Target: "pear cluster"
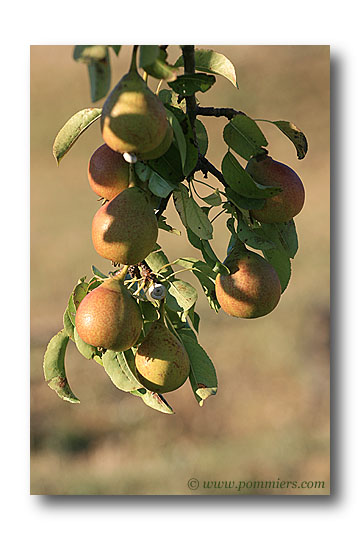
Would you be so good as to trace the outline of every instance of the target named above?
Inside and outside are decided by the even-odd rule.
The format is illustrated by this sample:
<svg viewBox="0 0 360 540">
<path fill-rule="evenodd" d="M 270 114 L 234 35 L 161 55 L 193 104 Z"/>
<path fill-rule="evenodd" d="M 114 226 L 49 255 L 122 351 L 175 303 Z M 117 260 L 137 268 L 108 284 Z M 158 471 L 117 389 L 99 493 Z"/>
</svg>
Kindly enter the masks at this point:
<svg viewBox="0 0 360 540">
<path fill-rule="evenodd" d="M 247 249 L 244 244 L 238 242 L 230 252 L 224 262 L 230 271 L 230 275 L 217 275 L 215 286 L 216 297 L 221 307 L 228 315 L 241 318 L 251 319 L 264 316 L 271 312 L 277 305 L 280 299 L 282 290 L 280 281 L 276 271 L 269 262 L 256 253 Z M 281 191 L 273 197 L 266 199 L 264 206 L 260 209 L 249 211 L 252 218 L 263 224 L 283 223 L 291 220 L 302 210 L 305 199 L 305 192 L 303 184 L 298 175 L 288 166 L 272 159 L 269 155 L 250 158 L 246 170 L 259 185 L 280 187 Z"/>
<path fill-rule="evenodd" d="M 76 332 L 84 342 L 93 346 L 120 352 L 137 346 L 134 372 L 141 384 L 150 391 L 162 393 L 173 391 L 183 385 L 189 375 L 190 363 L 184 345 L 166 328 L 163 310 L 144 338 L 142 314 L 138 303 L 124 284 L 128 266 L 137 264 L 144 260 L 155 247 L 158 234 L 158 224 L 147 192 L 138 185 L 135 173 L 126 155 L 132 154 L 136 159 L 147 160 L 159 158 L 169 149 L 173 139 L 173 131 L 167 119 L 165 108 L 157 96 L 152 93 L 133 66 L 111 92 L 104 105 L 101 118 L 101 130 L 104 143 L 91 156 L 88 166 L 88 178 L 91 189 L 105 201 L 94 216 L 92 224 L 92 240 L 96 253 L 115 263 L 125 265 L 123 269 L 87 294 L 78 307 L 75 319 Z"/>
</svg>

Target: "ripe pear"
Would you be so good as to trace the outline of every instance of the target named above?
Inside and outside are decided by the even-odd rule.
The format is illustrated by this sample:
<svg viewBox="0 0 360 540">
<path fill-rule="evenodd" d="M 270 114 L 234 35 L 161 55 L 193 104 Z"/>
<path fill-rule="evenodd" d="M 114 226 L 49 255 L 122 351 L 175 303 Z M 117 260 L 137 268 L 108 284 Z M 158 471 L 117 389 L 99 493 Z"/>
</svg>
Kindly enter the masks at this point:
<svg viewBox="0 0 360 540">
<path fill-rule="evenodd" d="M 164 138 L 168 127 L 168 122 L 166 116 L 166 109 L 160 100 L 148 87 L 134 67 L 122 78 L 109 95 L 104 104 L 101 117 L 101 129 L 103 138 L 106 144 L 116 152 L 125 153 L 143 154 L 151 151 L 158 147 Z"/>
<path fill-rule="evenodd" d="M 304 204 L 305 196 L 305 192 L 303 184 L 301 180 L 294 170 L 282 163 L 274 160 L 268 156 L 260 158 L 251 158 L 246 166 L 246 170 L 256 182 L 263 185 L 278 186 L 282 188 L 282 191 L 273 197 L 267 199 L 263 208 L 250 211 L 252 215 L 258 222 L 268 223 L 279 223 L 289 221 L 300 212 Z"/>
<path fill-rule="evenodd" d="M 135 357 L 135 363 L 138 376 L 140 381 L 145 387 L 154 392 L 163 393 L 170 392 L 175 390 L 184 384 L 189 375 L 190 369 L 190 364 L 188 356 L 184 347 L 180 341 L 169 331 L 162 320 L 158 320 L 153 323 L 149 332 L 139 347 Z"/>
<path fill-rule="evenodd" d="M 130 265 L 139 263 L 149 255 L 156 243 L 158 232 L 158 224 L 153 210 L 149 202 L 147 194 L 140 187 L 132 186 L 123 191 L 113 199 L 101 207 L 94 216 L 92 224 L 92 238 L 95 249 L 101 256 L 114 262 Z"/>
<path fill-rule="evenodd" d="M 244 247 L 235 246 L 223 263 L 230 269 L 230 275 L 222 275 L 218 274 L 215 285 L 215 291 L 217 299 L 221 307 L 227 314 L 235 317 L 251 319 L 260 317 L 268 314 L 274 309 L 280 300 L 281 292 L 281 285 L 277 274 L 275 270 L 268 261 L 256 253 L 248 250 Z"/>
<path fill-rule="evenodd" d="M 116 277 L 108 279 L 101 285 L 94 289 L 83 298 L 76 312 L 75 325 L 78 333 L 82 340 L 91 345 L 117 351 L 127 350 L 136 343 L 140 335 L 142 328 L 142 318 L 139 306 L 120 279 Z"/>
<path fill-rule="evenodd" d="M 122 155 L 114 151 L 105 144 L 103 144 L 92 154 L 88 166 L 88 177 L 90 186 L 96 194 L 108 200 L 112 199 L 129 186 L 129 165 L 125 160 Z"/>
<path fill-rule="evenodd" d="M 142 154 L 139 156 L 141 160 L 149 160 L 156 159 L 160 157 L 167 152 L 167 151 L 170 147 L 173 140 L 173 132 L 172 128 L 169 123 L 167 128 L 165 136 L 160 145 L 153 150 L 144 154 Z"/>
</svg>

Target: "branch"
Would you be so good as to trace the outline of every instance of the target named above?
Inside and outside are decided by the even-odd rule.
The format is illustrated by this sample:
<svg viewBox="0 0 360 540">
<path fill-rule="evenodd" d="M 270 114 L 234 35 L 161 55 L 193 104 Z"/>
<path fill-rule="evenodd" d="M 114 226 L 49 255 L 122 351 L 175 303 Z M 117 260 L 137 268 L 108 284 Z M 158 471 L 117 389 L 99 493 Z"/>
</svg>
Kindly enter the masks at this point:
<svg viewBox="0 0 360 540">
<path fill-rule="evenodd" d="M 184 65 L 184 74 L 195 74 L 195 49 L 194 45 L 185 45 L 181 47 L 183 53 Z M 197 142 L 195 129 L 194 125 L 196 116 L 196 107 L 197 107 L 195 95 L 185 96 L 186 106 L 186 113 L 188 114 L 194 137 L 195 143 L 197 147 Z"/>
<path fill-rule="evenodd" d="M 214 176 L 226 187 L 228 186 L 221 172 L 210 162 L 203 155 L 199 154 L 197 169 L 198 170 L 200 170 L 206 177 L 208 172 L 209 172 Z"/>
<path fill-rule="evenodd" d="M 232 108 L 225 108 L 206 107 L 196 106 L 195 111 L 195 115 L 219 117 L 224 116 L 230 120 L 237 115 L 245 115 L 245 113 L 236 110 Z"/>
<path fill-rule="evenodd" d="M 156 218 L 158 221 L 161 215 L 162 215 L 166 208 L 170 198 L 172 194 L 172 191 L 168 196 L 162 199 L 161 200 L 158 208 L 156 214 Z"/>
</svg>

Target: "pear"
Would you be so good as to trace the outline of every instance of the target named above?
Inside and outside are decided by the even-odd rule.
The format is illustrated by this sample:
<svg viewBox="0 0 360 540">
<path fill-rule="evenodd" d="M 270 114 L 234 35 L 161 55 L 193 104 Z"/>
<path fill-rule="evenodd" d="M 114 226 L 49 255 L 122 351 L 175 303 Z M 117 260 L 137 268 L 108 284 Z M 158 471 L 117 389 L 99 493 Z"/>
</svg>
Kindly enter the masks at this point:
<svg viewBox="0 0 360 540">
<path fill-rule="evenodd" d="M 251 158 L 246 166 L 246 170 L 258 184 L 281 187 L 282 191 L 273 197 L 267 199 L 263 208 L 251 211 L 251 215 L 260 222 L 267 223 L 280 223 L 288 221 L 300 213 L 303 207 L 305 199 L 305 192 L 303 184 L 301 180 L 294 170 L 282 163 L 274 160 L 268 156 L 260 158 Z"/>
<path fill-rule="evenodd" d="M 244 246 L 236 245 L 225 260 L 224 263 L 230 270 L 230 275 L 217 275 L 215 285 L 215 291 L 217 299 L 221 307 L 227 314 L 235 317 L 251 319 L 261 317 L 271 312 L 279 302 L 281 294 L 281 285 L 277 274 L 275 270 L 268 261 L 256 253 L 248 250 Z"/>
<path fill-rule="evenodd" d="M 145 161 L 159 158 L 160 157 L 167 152 L 170 147 L 173 140 L 173 132 L 172 128 L 169 123 L 167 128 L 165 136 L 160 145 L 153 150 L 144 154 L 139 155 L 140 159 Z"/>
<path fill-rule="evenodd" d="M 146 258 L 153 249 L 156 243 L 158 232 L 158 224 L 153 210 L 149 202 L 147 194 L 140 187 L 132 186 L 123 191 L 113 199 L 101 207 L 94 216 L 92 224 L 92 238 L 95 249 L 101 256 L 114 262 L 130 265 L 139 263 Z"/>
<path fill-rule="evenodd" d="M 151 151 L 160 145 L 164 138 L 168 127 L 165 107 L 160 100 L 148 87 L 135 68 L 132 68 L 119 82 L 110 93 L 103 106 L 101 118 L 101 129 L 103 138 L 106 144 L 116 152 L 125 153 L 143 154 Z"/>
<path fill-rule="evenodd" d="M 117 351 L 127 350 L 137 342 L 142 329 L 142 318 L 139 306 L 135 300 L 123 284 L 122 280 L 116 276 L 113 278 L 109 278 L 102 284 L 87 294 L 81 302 L 76 312 L 75 325 L 78 333 L 82 340 L 91 345 Z"/>
<path fill-rule="evenodd" d="M 89 161 L 88 168 L 88 178 L 90 186 L 97 195 L 108 200 L 112 199 L 129 186 L 129 165 L 125 160 L 122 155 L 114 151 L 105 144 L 103 144 L 93 153 Z"/>
<path fill-rule="evenodd" d="M 188 356 L 184 347 L 180 341 L 169 331 L 162 320 L 158 320 L 153 323 L 149 332 L 139 347 L 135 357 L 135 363 L 138 377 L 141 383 L 148 389 L 154 392 L 161 393 L 171 392 L 183 385 L 189 375 L 190 369 L 190 364 Z"/>
</svg>

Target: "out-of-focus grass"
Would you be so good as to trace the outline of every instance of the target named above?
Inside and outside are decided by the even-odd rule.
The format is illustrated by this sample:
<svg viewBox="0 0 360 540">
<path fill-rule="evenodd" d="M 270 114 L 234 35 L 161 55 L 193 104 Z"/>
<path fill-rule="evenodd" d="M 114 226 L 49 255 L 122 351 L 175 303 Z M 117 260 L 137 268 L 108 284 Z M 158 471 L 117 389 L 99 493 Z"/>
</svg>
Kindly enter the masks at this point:
<svg viewBox="0 0 360 540">
<path fill-rule="evenodd" d="M 325 489 L 283 489 L 245 490 L 241 493 L 304 494 L 329 494 L 329 54 L 328 46 L 213 46 L 229 57 L 237 69 L 239 90 L 220 77 L 209 93 L 199 95 L 202 105 L 229 106 L 245 111 L 254 118 L 290 120 L 304 130 L 309 140 L 309 154 L 303 161 L 298 161 L 292 144 L 270 124 L 260 124 L 267 138 L 271 155 L 293 167 L 302 178 L 306 188 L 306 205 L 296 221 L 300 242 L 299 252 L 293 264 L 292 280 L 277 309 L 265 318 L 251 321 L 237 320 L 212 312 L 199 290 L 198 310 L 201 315 L 200 340 L 215 363 L 219 381 L 218 395 L 207 400 L 203 408 L 199 408 L 188 384 L 178 391 L 167 396 L 176 411 L 174 416 L 163 415 L 147 408 L 139 399 L 116 390 L 99 365 L 83 359 L 71 342 L 67 357 L 67 371 L 74 392 L 82 400 L 79 406 L 63 402 L 47 387 L 42 374 L 42 360 L 47 341 L 62 327 L 62 314 L 72 288 L 78 277 L 89 273 L 93 263 L 107 273 L 112 265 L 95 254 L 90 233 L 92 218 L 99 204 L 87 183 L 86 169 L 90 155 L 102 142 L 98 124 L 93 125 L 79 140 L 57 168 L 52 155 L 52 142 L 58 130 L 75 111 L 91 106 L 86 67 L 72 61 L 72 48 L 67 46 L 34 46 L 31 51 L 31 443 L 31 493 L 48 494 L 238 494 L 234 489 L 201 489 L 191 492 L 187 486 L 188 479 L 194 477 L 200 480 L 309 480 L 326 482 Z M 204 118 L 210 139 L 209 158 L 219 169 L 226 148 L 221 135 L 226 119 Z M 180 238 L 161 231 L 160 242 L 171 260 L 181 255 L 198 256 L 198 252 L 189 246 L 184 233 Z M 213 247 L 220 257 L 224 257 L 228 238 L 221 216 L 215 223 Z M 123 47 L 118 59 L 113 55 L 113 84 L 125 73 L 130 57 L 130 47 Z M 169 223 L 184 230 L 171 204 L 167 213 Z M 170 46 L 170 58 L 174 61 L 179 53 L 177 47 Z M 208 182 L 217 187 L 217 181 L 209 175 Z"/>
</svg>

